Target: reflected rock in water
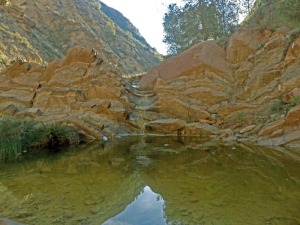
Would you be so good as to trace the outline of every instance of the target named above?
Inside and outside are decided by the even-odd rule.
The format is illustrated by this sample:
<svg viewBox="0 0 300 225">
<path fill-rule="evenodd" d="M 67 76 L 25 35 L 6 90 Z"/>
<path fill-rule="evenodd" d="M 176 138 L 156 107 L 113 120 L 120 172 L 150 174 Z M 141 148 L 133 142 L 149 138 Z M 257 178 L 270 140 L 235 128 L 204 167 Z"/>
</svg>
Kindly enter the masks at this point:
<svg viewBox="0 0 300 225">
<path fill-rule="evenodd" d="M 275 149 L 239 144 L 218 143 L 207 140 L 195 140 L 186 138 L 179 140 L 175 137 L 128 137 L 106 142 L 102 145 L 90 145 L 82 146 L 75 150 L 53 156 L 41 158 L 20 163 L 0 165 L 0 216 L 30 225 L 59 224 L 69 225 L 78 224 L 98 225 L 103 223 L 108 224 L 139 224 L 164 225 L 185 224 L 192 225 L 205 224 L 223 224 L 264 225 L 268 224 L 285 225 L 300 224 L 300 153 L 290 151 L 286 149 Z"/>
</svg>

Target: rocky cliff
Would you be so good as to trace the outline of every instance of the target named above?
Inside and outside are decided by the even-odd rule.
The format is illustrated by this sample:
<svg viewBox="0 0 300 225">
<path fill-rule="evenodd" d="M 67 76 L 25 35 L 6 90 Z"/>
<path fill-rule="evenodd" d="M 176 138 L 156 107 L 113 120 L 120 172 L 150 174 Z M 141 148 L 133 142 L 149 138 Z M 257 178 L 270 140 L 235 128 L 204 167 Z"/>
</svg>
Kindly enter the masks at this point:
<svg viewBox="0 0 300 225">
<path fill-rule="evenodd" d="M 286 29 L 279 29 L 275 31 L 260 29 L 240 29 L 234 33 L 227 42 L 206 41 L 198 44 L 179 55 L 169 59 L 151 69 L 145 74 L 139 77 L 123 78 L 109 62 L 99 56 L 94 49 L 88 49 L 78 46 L 70 50 L 64 59 L 51 62 L 47 67 L 32 63 L 17 61 L 0 75 L 0 113 L 22 119 L 31 118 L 39 121 L 65 123 L 78 129 L 84 139 L 99 139 L 121 135 L 151 133 L 184 136 L 207 136 L 226 141 L 248 141 L 265 145 L 299 146 L 300 142 L 300 35 L 291 37 Z"/>
<path fill-rule="evenodd" d="M 122 76 L 128 60 L 133 63 L 130 49 L 124 50 L 121 62 L 115 54 L 107 54 L 108 47 L 102 42 L 96 45 L 100 50 L 78 46 L 70 49 L 64 59 L 51 61 L 48 66 L 17 60 L 0 74 L 0 115 L 7 115 L 22 119 L 33 119 L 38 121 L 64 123 L 77 129 L 84 139 L 97 139 L 131 134 L 158 134 L 184 136 L 206 136 L 225 141 L 248 141 L 264 145 L 274 145 L 300 147 L 300 39 L 299 32 L 292 31 L 286 27 L 275 29 L 247 27 L 239 29 L 226 41 L 206 41 L 195 45 L 181 54 L 166 60 L 139 77 L 126 78 Z M 121 15 L 103 5 L 108 16 L 115 19 L 120 27 L 130 27 L 132 38 L 134 31 L 125 20 L 119 20 Z M 33 4 L 42 8 L 47 5 L 38 6 L 39 0 L 33 3 L 19 2 L 19 7 L 12 7 L 5 1 L 5 6 L 0 7 L 3 11 L 22 9 L 26 11 L 27 5 Z M 80 40 L 85 43 L 91 43 L 85 33 L 79 34 L 77 30 L 72 36 L 73 44 Z M 61 22 L 47 24 L 53 26 L 60 26 Z M 144 42 L 141 37 L 135 36 L 140 42 Z M 72 23 L 83 20 L 76 18 Z M 74 4 L 84 4 L 74 0 Z M 111 38 L 108 42 L 116 43 Z M 97 7 L 91 3 L 90 7 Z M 140 66 L 134 70 L 139 71 Z M 85 15 L 82 11 L 81 18 Z M 57 48 L 50 46 L 52 50 Z"/>
<path fill-rule="evenodd" d="M 84 0 L 48 1 L 42 0 L 33 1 L 21 0 L 0 0 L 0 70 L 6 66 L 17 57 L 28 61 L 40 63 L 46 63 L 58 58 L 64 57 L 69 49 L 79 44 L 83 46 L 93 48 L 97 51 L 99 55 L 124 72 L 129 73 L 136 73 L 144 71 L 160 62 L 156 55 L 157 53 L 141 36 L 136 28 L 119 12 L 110 8 L 103 3 L 95 0 L 92 1 Z"/>
<path fill-rule="evenodd" d="M 196 45 L 179 55 L 169 59 L 148 71 L 140 80 L 140 85 L 153 93 L 156 97 L 152 104 L 148 105 L 147 111 L 156 111 L 187 122 L 180 127 L 183 134 L 191 134 L 191 130 L 186 128 L 192 124 L 200 125 L 209 124 L 210 129 L 218 127 L 219 131 L 212 131 L 224 140 L 248 140 L 266 145 L 282 145 L 299 146 L 300 142 L 300 35 L 291 35 L 287 28 L 281 28 L 274 31 L 263 29 L 241 29 L 236 31 L 226 43 L 219 43 L 215 41 L 206 41 Z"/>
<path fill-rule="evenodd" d="M 23 62 L 19 60 L 13 63 L 0 77 L 0 113 L 3 115 L 9 115 L 20 119 L 33 118 L 38 121 L 47 122 L 65 123 L 77 127 L 81 135 L 86 139 L 100 139 L 104 136 L 110 137 L 119 134 L 135 133 L 138 128 L 128 122 L 128 114 L 134 107 L 129 100 L 121 77 L 117 74 L 112 65 L 98 56 L 94 49 L 85 49 L 79 46 L 70 50 L 64 59 L 51 62 L 47 67 L 34 63 Z"/>
</svg>

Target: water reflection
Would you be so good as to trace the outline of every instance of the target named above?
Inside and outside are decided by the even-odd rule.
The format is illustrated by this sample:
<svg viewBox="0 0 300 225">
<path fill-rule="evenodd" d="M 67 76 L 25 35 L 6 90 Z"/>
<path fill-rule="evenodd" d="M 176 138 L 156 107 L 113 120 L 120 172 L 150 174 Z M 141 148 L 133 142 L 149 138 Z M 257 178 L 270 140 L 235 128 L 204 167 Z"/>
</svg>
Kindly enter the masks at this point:
<svg viewBox="0 0 300 225">
<path fill-rule="evenodd" d="M 174 224 L 233 225 L 237 224 L 250 225 L 300 225 L 300 153 L 281 148 L 274 149 L 238 144 L 233 145 L 202 140 L 185 139 L 180 142 L 175 138 L 147 137 L 132 138 L 128 137 L 105 143 L 84 146 L 56 156 L 29 160 L 23 163 L 0 165 L 0 217 L 10 218 L 23 223 L 35 225 L 46 224 L 96 224 L 147 224 Z"/>
<path fill-rule="evenodd" d="M 124 211 L 117 215 L 113 218 L 103 223 L 103 225 L 118 225 L 122 224 L 141 225 L 166 225 L 166 220 L 164 214 L 164 201 L 162 197 L 158 194 L 153 192 L 149 186 L 146 186 L 140 194 L 136 198 L 133 202 L 128 205 Z"/>
</svg>

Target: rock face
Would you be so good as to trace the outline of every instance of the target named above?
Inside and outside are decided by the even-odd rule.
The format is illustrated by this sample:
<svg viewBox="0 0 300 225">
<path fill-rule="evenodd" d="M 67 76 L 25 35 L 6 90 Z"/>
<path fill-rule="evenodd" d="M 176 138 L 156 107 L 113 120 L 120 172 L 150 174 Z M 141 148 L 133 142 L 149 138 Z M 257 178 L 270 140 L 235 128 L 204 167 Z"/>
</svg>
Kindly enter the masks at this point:
<svg viewBox="0 0 300 225">
<path fill-rule="evenodd" d="M 48 67 L 26 62 L 17 61 L 13 64 L 1 75 L 0 98 L 0 113 L 3 115 L 9 115 L 20 119 L 31 118 L 37 121 L 65 123 L 71 126 L 76 126 L 84 138 L 91 139 L 101 139 L 105 136 L 109 137 L 126 133 L 136 133 L 136 128 L 127 120 L 128 114 L 132 111 L 133 106 L 128 100 L 123 82 L 120 76 L 115 72 L 113 67 L 98 56 L 94 49 L 87 49 L 77 46 L 69 51 L 63 60 L 51 62 Z"/>
<path fill-rule="evenodd" d="M 249 141 L 263 145 L 300 146 L 300 59 L 299 50 L 300 36 L 290 36 L 288 31 L 246 30 L 241 29 L 235 32 L 227 42 L 222 44 L 215 41 L 206 41 L 196 45 L 177 56 L 168 59 L 139 77 L 122 78 L 118 70 L 93 49 L 78 47 L 72 48 L 64 59 L 51 62 L 47 67 L 17 60 L 0 76 L 0 114 L 9 115 L 22 119 L 32 118 L 38 121 L 47 121 L 63 123 L 76 127 L 85 138 L 98 139 L 120 135 L 149 133 L 166 135 L 215 137 L 225 141 Z"/>
<path fill-rule="evenodd" d="M 152 92 L 155 100 L 148 106 L 148 110 L 167 114 L 172 118 L 182 119 L 189 123 L 209 124 L 221 130 L 219 135 L 233 140 L 238 139 L 248 140 L 269 145 L 281 145 L 300 146 L 299 124 L 300 116 L 299 110 L 300 100 L 299 96 L 300 78 L 300 36 L 291 38 L 287 29 L 279 29 L 275 31 L 240 29 L 234 33 L 225 45 L 214 41 L 208 41 L 197 44 L 184 52 L 163 62 L 159 65 L 154 67 L 141 77 L 139 83 L 142 88 Z"/>
<path fill-rule="evenodd" d="M 18 58 L 24 59 L 27 61 L 40 63 L 49 62 L 57 58 L 62 58 L 66 55 L 67 50 L 79 44 L 88 48 L 94 48 L 102 58 L 107 60 L 113 65 L 127 73 L 134 73 L 142 72 L 159 63 L 159 59 L 156 56 L 157 52 L 149 45 L 127 18 L 117 11 L 110 8 L 103 3 L 95 0 L 77 0 L 55 1 L 35 0 L 37 1 L 21 0 L 2 0 L 0 3 L 0 70 L 9 65 L 11 60 Z"/>
</svg>

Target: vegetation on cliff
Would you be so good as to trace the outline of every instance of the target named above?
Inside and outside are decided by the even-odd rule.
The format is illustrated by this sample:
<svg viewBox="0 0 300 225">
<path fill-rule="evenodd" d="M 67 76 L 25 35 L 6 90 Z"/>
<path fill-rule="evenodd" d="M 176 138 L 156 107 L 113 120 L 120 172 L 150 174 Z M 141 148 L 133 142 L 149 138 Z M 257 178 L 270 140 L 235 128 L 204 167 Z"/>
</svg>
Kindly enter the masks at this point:
<svg viewBox="0 0 300 225">
<path fill-rule="evenodd" d="M 0 161 L 10 161 L 15 160 L 21 157 L 24 152 L 35 150 L 39 150 L 46 149 L 51 152 L 55 152 L 60 150 L 63 147 L 70 146 L 68 145 L 79 143 L 79 137 L 77 133 L 73 130 L 68 127 L 62 125 L 54 124 L 48 123 L 50 124 L 37 123 L 31 120 L 26 120 L 20 121 L 9 118 L 2 118 L 0 121 Z"/>
<path fill-rule="evenodd" d="M 172 55 L 177 54 L 187 49 L 201 41 L 214 39 L 214 40 L 230 36 L 238 27 L 243 27 L 275 29 L 280 27 L 285 26 L 292 30 L 295 29 L 299 31 L 300 0 L 256 0 L 241 0 L 237 1 L 229 0 L 225 1 L 219 0 L 206 1 L 202 0 L 184 0 L 182 7 L 175 4 L 170 4 L 167 12 L 164 17 L 164 41 L 168 46 L 168 53 Z M 245 20 L 239 25 L 239 16 L 246 15 Z"/>
<path fill-rule="evenodd" d="M 93 48 L 105 59 L 122 71 L 130 73 L 142 72 L 159 63 L 160 61 L 156 51 L 142 38 L 138 31 L 130 21 L 117 11 L 112 9 L 100 2 L 95 0 L 77 0 L 55 1 L 48 2 L 44 0 L 30 1 L 24 0 L 22 1 L 10 0 L 8 4 L 0 4 L 0 70 L 8 65 L 13 60 L 17 57 L 31 62 L 46 63 L 59 58 L 63 58 L 69 49 L 77 45 Z"/>
<path fill-rule="evenodd" d="M 100 2 L 101 4 L 101 8 L 102 12 L 106 14 L 114 23 L 115 24 L 125 31 L 129 32 L 134 38 L 138 40 L 142 43 L 148 48 L 152 48 L 151 47 L 141 35 L 138 29 L 125 17 L 118 11 L 108 6 L 102 2 Z"/>
<path fill-rule="evenodd" d="M 128 42 L 118 42 L 120 30 L 112 20 L 106 20 L 106 17 L 121 17 L 121 14 L 109 15 L 108 11 L 103 22 L 108 29 L 102 31 L 111 45 L 121 50 L 121 64 L 109 60 L 107 55 L 100 54 L 93 48 L 83 48 L 79 46 L 72 48 L 64 59 L 52 62 L 47 67 L 17 60 L 0 75 L 0 115 L 13 116 L 22 119 L 31 118 L 38 121 L 53 121 L 57 123 L 65 123 L 80 130 L 80 135 L 87 140 L 101 140 L 129 134 L 162 134 L 188 136 L 213 136 L 226 141 L 238 140 L 255 142 L 264 145 L 299 146 L 300 135 L 299 112 L 300 81 L 299 70 L 300 36 L 292 32 L 293 26 L 281 27 L 280 23 L 271 26 L 263 21 L 257 25 L 255 18 L 260 18 L 260 12 L 267 11 L 272 6 L 276 7 L 278 16 L 281 9 L 278 4 L 273 5 L 270 1 L 257 1 L 251 13 L 241 28 L 236 30 L 231 37 L 219 41 L 209 40 L 198 43 L 177 56 L 169 58 L 140 77 L 120 77 L 114 68 L 122 68 L 130 59 L 128 54 L 135 50 L 127 47 Z M 86 1 L 77 2 L 85 16 L 90 15 Z M 291 24 L 297 20 L 289 15 L 287 19 Z M 99 6 L 93 1 L 92 7 L 99 11 Z M 81 41 L 89 41 L 88 37 L 82 35 Z M 133 64 L 129 64 L 132 70 L 137 71 Z M 186 37 L 179 32 L 180 39 Z M 117 46 L 124 43 L 124 49 Z M 129 31 L 126 37 L 133 36 Z"/>
<path fill-rule="evenodd" d="M 293 29 L 299 29 L 300 11 L 300 0 L 257 0 L 254 5 L 253 10 L 250 12 L 241 25 L 247 27 L 253 27 L 257 28 L 258 27 L 271 29 L 275 29 L 284 26 Z"/>
<path fill-rule="evenodd" d="M 164 22 L 163 24 L 165 33 L 164 37 L 164 41 L 168 46 L 168 54 L 177 54 L 187 49 L 198 42 L 213 39 L 217 39 L 229 35 L 238 27 L 239 21 L 239 17 L 243 14 L 249 13 L 254 3 L 254 0 L 241 0 L 237 1 L 231 0 L 224 1 L 220 0 L 207 1 L 203 0 L 184 0 L 182 6 L 178 6 L 175 4 L 170 4 L 167 12 L 164 17 Z"/>
</svg>

